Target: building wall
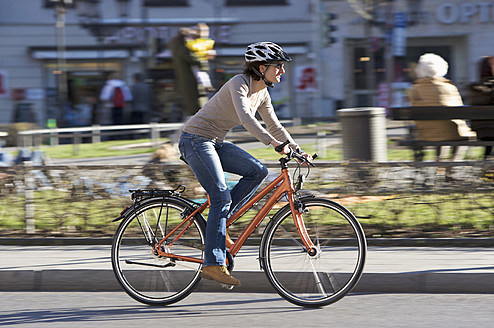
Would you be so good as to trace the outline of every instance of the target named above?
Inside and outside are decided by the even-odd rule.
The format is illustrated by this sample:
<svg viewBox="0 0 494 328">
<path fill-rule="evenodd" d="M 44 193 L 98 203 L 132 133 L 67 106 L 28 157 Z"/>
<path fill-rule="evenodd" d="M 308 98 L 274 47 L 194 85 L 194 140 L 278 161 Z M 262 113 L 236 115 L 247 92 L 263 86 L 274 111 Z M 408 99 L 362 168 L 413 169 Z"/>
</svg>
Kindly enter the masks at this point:
<svg viewBox="0 0 494 328">
<path fill-rule="evenodd" d="M 128 51 L 128 58 L 98 58 L 105 63 L 121 63 L 123 72 L 123 77 L 129 84 L 132 73 L 142 70 L 146 60 L 141 56 L 149 50 L 146 45 L 139 45 L 140 40 L 133 33 L 142 29 L 141 23 L 155 28 L 159 26 L 166 27 L 159 31 L 165 37 L 162 41 L 166 44 L 181 26 L 190 26 L 200 22 L 209 23 L 213 30 L 216 25 L 226 29 L 218 30 L 217 39 L 218 61 L 233 59 L 239 63 L 237 73 L 242 71 L 242 60 L 246 45 L 253 42 L 264 40 L 273 40 L 292 49 L 301 49 L 292 55 L 300 63 L 306 61 L 306 51 L 310 46 L 310 27 L 309 2 L 301 1 L 288 1 L 288 5 L 252 7 L 237 6 L 225 7 L 222 0 L 191 0 L 188 7 L 159 7 L 142 9 L 140 5 L 141 1 L 131 0 L 130 16 L 124 19 L 118 18 L 116 14 L 116 1 L 101 1 L 102 20 L 106 24 L 125 23 L 126 27 L 119 27 L 103 38 L 103 43 L 111 43 L 116 47 L 135 46 L 141 53 L 132 50 Z M 1 1 L 0 20 L 2 51 L 0 55 L 0 72 L 4 73 L 10 90 L 23 89 L 36 96 L 21 101 L 13 100 L 9 94 L 0 98 L 0 124 L 11 123 L 14 107 L 20 102 L 29 102 L 36 113 L 39 125 L 43 125 L 47 116 L 47 95 L 39 96 L 49 87 L 57 86 L 52 69 L 57 62 L 56 57 L 57 36 L 55 25 L 56 18 L 54 8 L 44 8 L 44 0 L 18 0 L 14 1 Z M 74 48 L 95 47 L 100 43 L 79 25 L 79 18 L 75 9 L 68 9 L 66 16 L 65 39 L 67 62 L 69 67 L 73 64 L 92 60 L 87 58 L 77 58 L 83 51 L 74 51 Z M 290 103 L 296 103 L 296 98 L 286 91 Z M 290 85 L 291 73 L 287 73 L 284 85 Z M 33 47 L 38 48 L 35 54 L 29 52 Z"/>
<path fill-rule="evenodd" d="M 494 55 L 494 43 L 488 41 L 493 31 L 494 17 L 494 1 L 472 0 L 468 1 L 454 0 L 416 0 L 420 5 L 417 12 L 413 13 L 411 8 L 406 6 L 406 1 L 394 1 L 392 11 L 402 11 L 416 18 L 415 23 L 407 26 L 406 30 L 407 58 L 407 68 L 409 72 L 413 72 L 413 65 L 416 61 L 421 48 L 425 52 L 433 47 L 446 46 L 450 48 L 449 58 L 450 72 L 448 76 L 460 89 L 464 98 L 468 98 L 468 85 L 478 79 L 477 63 L 482 56 Z M 348 44 L 348 40 L 360 40 L 365 43 L 371 37 L 379 38 L 384 46 L 386 37 L 385 31 L 380 27 L 366 25 L 364 20 L 356 14 L 347 1 L 326 1 L 327 9 L 338 14 L 339 18 L 336 22 L 341 29 L 335 34 Z M 355 92 L 352 88 L 352 66 L 348 59 L 350 48 L 340 41 L 324 51 L 340 63 L 347 63 L 344 67 L 334 64 L 330 64 L 333 68 L 329 69 L 327 75 L 338 76 L 342 79 L 333 80 L 326 90 L 332 98 L 343 99 L 346 106 L 352 106 Z M 345 80 L 344 84 L 335 81 Z"/>
<path fill-rule="evenodd" d="M 103 23 L 108 24 L 123 24 L 103 39 L 103 43 L 110 43 L 113 48 L 98 52 L 99 58 L 84 57 L 83 50 L 95 53 L 102 44 L 79 24 L 80 20 L 75 9 L 68 9 L 65 42 L 71 57 L 66 61 L 81 68 L 84 63 L 91 63 L 108 71 L 120 67 L 123 78 L 130 82 L 131 74 L 141 70 L 151 63 L 144 57 L 152 48 L 147 44 L 140 44 L 138 31 L 143 29 L 142 25 L 159 30 L 163 43 L 167 42 L 181 26 L 190 26 L 200 22 L 207 22 L 215 33 L 217 58 L 212 67 L 240 72 L 245 46 L 255 41 L 272 40 L 289 49 L 294 60 L 288 64 L 283 84 L 272 90 L 273 96 L 286 102 L 280 116 L 309 118 L 334 117 L 336 108 L 362 105 L 357 100 L 359 94 L 370 94 L 365 106 L 378 106 L 379 93 L 377 83 L 365 90 L 355 90 L 355 47 L 386 46 L 386 35 L 383 28 L 366 24 L 346 0 L 308 0 L 304 1 L 286 0 L 287 6 L 225 6 L 225 0 L 190 0 L 188 7 L 168 7 L 140 8 L 141 1 L 131 0 L 130 16 L 122 20 L 117 16 L 115 0 L 101 1 Z M 29 102 L 37 113 L 39 125 L 44 125 L 48 109 L 47 88 L 57 87 L 53 69 L 58 61 L 52 56 L 56 53 L 57 39 L 54 8 L 44 8 L 45 0 L 0 0 L 0 72 L 5 93 L 0 93 L 0 124 L 10 124 L 15 106 L 20 102 Z M 405 70 L 410 73 L 421 50 L 446 47 L 451 68 L 449 77 L 459 86 L 463 94 L 467 93 L 469 84 L 477 79 L 477 63 L 481 56 L 494 54 L 494 43 L 490 42 L 494 18 L 494 1 L 476 0 L 422 0 L 415 16 L 419 18 L 414 25 L 406 27 L 406 43 L 410 52 L 406 57 Z M 328 47 L 320 46 L 321 16 L 325 11 L 339 15 L 333 22 L 339 29 L 334 32 L 337 42 Z M 304 72 L 316 72 L 317 88 L 303 88 Z M 27 90 L 29 99 L 18 101 L 11 98 L 11 91 L 19 88 Z M 398 11 L 411 12 L 405 1 L 393 1 L 392 12 Z M 374 52 L 370 51 L 371 63 L 376 60 Z M 41 51 L 44 46 L 52 58 Z M 412 82 L 412 76 L 408 76 L 408 82 Z"/>
</svg>

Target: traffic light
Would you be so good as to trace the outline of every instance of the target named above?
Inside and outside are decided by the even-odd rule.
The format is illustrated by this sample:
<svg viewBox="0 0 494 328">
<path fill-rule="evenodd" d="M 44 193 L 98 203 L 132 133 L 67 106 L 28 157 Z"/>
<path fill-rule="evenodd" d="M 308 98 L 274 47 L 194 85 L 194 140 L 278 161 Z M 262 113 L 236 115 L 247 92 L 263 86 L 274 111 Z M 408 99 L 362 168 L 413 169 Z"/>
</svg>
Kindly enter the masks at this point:
<svg viewBox="0 0 494 328">
<path fill-rule="evenodd" d="M 337 14 L 331 13 L 322 13 L 321 22 L 321 42 L 323 47 L 327 47 L 336 42 L 337 42 L 337 38 L 333 37 L 333 32 L 337 31 L 338 29 L 336 25 L 334 25 L 334 20 L 338 18 Z"/>
</svg>

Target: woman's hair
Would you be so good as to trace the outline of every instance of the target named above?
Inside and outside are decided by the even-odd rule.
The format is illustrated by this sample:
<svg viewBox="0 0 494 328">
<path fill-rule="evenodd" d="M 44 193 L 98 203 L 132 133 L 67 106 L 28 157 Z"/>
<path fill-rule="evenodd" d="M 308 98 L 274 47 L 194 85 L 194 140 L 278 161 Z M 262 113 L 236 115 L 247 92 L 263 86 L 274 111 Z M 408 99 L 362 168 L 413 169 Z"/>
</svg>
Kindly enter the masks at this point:
<svg viewBox="0 0 494 328">
<path fill-rule="evenodd" d="M 494 76 L 494 56 L 485 56 L 487 57 L 483 57 L 480 63 L 480 78 L 483 79 L 492 79 Z"/>
<path fill-rule="evenodd" d="M 443 77 L 447 74 L 448 68 L 448 63 L 441 57 L 435 54 L 430 53 L 426 53 L 420 57 L 417 65 L 415 69 L 415 72 L 418 78 L 433 77 Z"/>
<path fill-rule="evenodd" d="M 260 80 L 261 77 L 260 76 L 256 71 L 260 72 L 259 66 L 267 64 L 267 62 L 255 61 L 257 62 L 245 62 L 244 65 L 244 71 L 243 73 L 247 75 L 252 77 L 255 81 Z"/>
</svg>

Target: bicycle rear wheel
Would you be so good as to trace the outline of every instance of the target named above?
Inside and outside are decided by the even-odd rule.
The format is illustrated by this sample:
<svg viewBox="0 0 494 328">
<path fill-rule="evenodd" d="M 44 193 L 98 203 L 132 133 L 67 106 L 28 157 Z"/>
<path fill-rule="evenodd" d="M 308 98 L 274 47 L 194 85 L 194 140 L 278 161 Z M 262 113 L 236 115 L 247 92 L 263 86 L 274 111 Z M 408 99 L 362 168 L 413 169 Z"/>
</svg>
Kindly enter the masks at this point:
<svg viewBox="0 0 494 328">
<path fill-rule="evenodd" d="M 158 257 L 153 251 L 153 246 L 181 222 L 193 209 L 192 205 L 185 201 L 178 198 L 155 198 L 143 202 L 129 213 L 122 221 L 114 236 L 111 253 L 113 270 L 119 282 L 127 293 L 136 300 L 143 303 L 153 305 L 167 305 L 178 301 L 190 294 L 201 280 L 199 274 L 203 264 L 182 261 L 175 259 Z M 166 241 L 162 246 L 170 253 L 202 259 L 205 239 L 205 224 L 202 216 L 196 216 L 191 225 L 178 240 L 171 247 Z M 184 230 L 179 228 L 179 232 Z M 174 236 L 167 240 L 172 240 Z"/>
<path fill-rule="evenodd" d="M 364 266 L 366 251 L 366 242 L 363 230 L 354 215 L 342 206 L 329 200 L 314 198 L 306 198 L 300 200 L 303 213 L 303 219 L 310 237 L 316 248 L 315 254 L 310 254 L 302 242 L 295 226 L 291 210 L 288 205 L 277 212 L 267 227 L 262 239 L 260 252 L 263 268 L 270 282 L 280 295 L 287 300 L 298 305 L 308 307 L 318 307 L 330 304 L 337 301 L 346 295 L 356 285 L 362 274 Z"/>
</svg>

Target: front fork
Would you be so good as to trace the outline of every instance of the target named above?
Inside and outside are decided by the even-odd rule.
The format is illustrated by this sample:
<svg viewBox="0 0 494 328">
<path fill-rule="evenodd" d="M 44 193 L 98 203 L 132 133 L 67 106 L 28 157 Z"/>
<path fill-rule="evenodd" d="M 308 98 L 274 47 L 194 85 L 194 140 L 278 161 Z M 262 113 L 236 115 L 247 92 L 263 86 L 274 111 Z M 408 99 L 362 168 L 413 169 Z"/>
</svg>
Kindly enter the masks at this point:
<svg viewBox="0 0 494 328">
<path fill-rule="evenodd" d="M 307 209 L 299 198 L 297 194 L 292 192 L 287 194 L 290 206 L 291 211 L 293 216 L 295 225 L 303 243 L 306 248 L 309 255 L 314 257 L 317 253 L 317 249 L 309 236 L 308 232 L 303 219 L 303 214 L 309 213 Z"/>
</svg>

